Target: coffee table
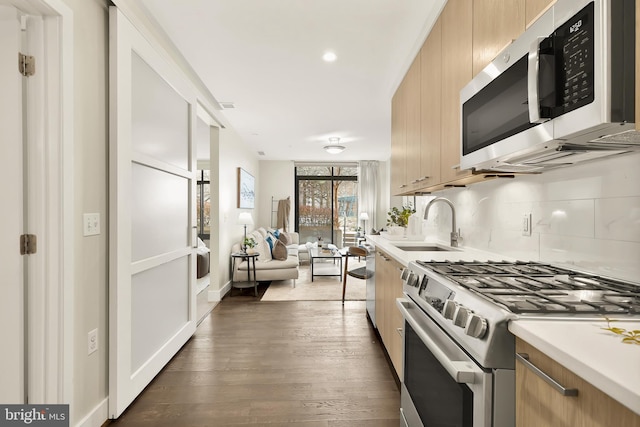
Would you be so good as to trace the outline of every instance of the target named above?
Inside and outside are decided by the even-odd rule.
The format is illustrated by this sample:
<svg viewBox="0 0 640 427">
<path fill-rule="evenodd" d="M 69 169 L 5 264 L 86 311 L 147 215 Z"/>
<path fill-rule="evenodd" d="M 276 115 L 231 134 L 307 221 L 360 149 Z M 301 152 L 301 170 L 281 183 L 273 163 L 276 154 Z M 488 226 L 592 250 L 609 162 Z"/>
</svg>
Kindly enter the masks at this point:
<svg viewBox="0 0 640 427">
<path fill-rule="evenodd" d="M 312 283 L 316 276 L 338 276 L 342 280 L 342 254 L 336 249 L 310 248 L 309 250 L 311 273 L 311 277 Z"/>
</svg>

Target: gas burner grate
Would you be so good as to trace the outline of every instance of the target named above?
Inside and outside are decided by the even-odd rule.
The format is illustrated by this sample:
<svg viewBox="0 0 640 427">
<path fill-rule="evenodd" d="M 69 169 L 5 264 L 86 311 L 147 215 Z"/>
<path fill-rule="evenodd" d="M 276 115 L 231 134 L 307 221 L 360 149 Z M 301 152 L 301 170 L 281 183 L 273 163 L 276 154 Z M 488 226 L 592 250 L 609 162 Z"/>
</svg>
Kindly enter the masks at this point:
<svg viewBox="0 0 640 427">
<path fill-rule="evenodd" d="M 448 262 L 434 261 L 430 262 L 416 261 L 419 265 L 443 276 L 453 282 L 470 290 L 485 299 L 501 305 L 516 314 L 546 313 L 551 314 L 640 314 L 640 286 L 623 281 L 587 274 L 536 262 L 509 262 L 505 261 L 491 262 L 466 261 Z"/>
<path fill-rule="evenodd" d="M 542 263 L 528 262 L 521 262 L 497 261 L 493 262 L 467 261 L 417 261 L 418 264 L 440 274 L 447 275 L 510 275 L 517 274 L 533 276 L 551 276 L 563 274 L 571 274 L 572 271 Z"/>
</svg>

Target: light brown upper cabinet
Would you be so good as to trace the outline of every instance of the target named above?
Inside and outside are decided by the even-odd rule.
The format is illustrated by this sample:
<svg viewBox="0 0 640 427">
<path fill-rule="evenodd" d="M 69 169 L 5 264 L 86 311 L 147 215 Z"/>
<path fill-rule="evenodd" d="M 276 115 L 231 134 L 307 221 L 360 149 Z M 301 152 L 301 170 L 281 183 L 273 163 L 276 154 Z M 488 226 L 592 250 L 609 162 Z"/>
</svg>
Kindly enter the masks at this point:
<svg viewBox="0 0 640 427">
<path fill-rule="evenodd" d="M 525 31 L 525 0 L 514 0 L 510 1 L 498 0 L 473 1 L 473 76 L 477 74 L 487 65 L 509 44 Z"/>
<path fill-rule="evenodd" d="M 402 81 L 392 99 L 391 128 L 391 160 L 390 183 L 390 191 L 392 195 L 401 195 L 406 189 L 406 167 L 405 163 L 406 151 L 406 119 L 404 93 L 404 80 Z"/>
<path fill-rule="evenodd" d="M 420 126 L 421 114 L 421 55 L 418 53 L 407 73 L 404 80 L 405 85 L 404 90 L 406 114 L 406 143 L 405 162 L 406 168 L 405 183 L 408 187 L 409 192 L 415 190 L 421 176 L 420 152 L 421 148 L 421 130 Z"/>
<path fill-rule="evenodd" d="M 441 143 L 441 182 L 446 183 L 470 175 L 471 171 L 461 171 L 459 167 L 461 152 L 460 136 L 461 132 L 460 109 L 460 90 L 472 79 L 472 12 L 473 2 L 466 0 L 449 0 L 440 16 L 442 44 L 442 62 Z"/>
<path fill-rule="evenodd" d="M 552 5 L 557 1 L 555 0 L 525 0 L 526 6 L 525 16 L 526 28 L 527 28 L 543 13 Z"/>
<path fill-rule="evenodd" d="M 441 113 L 442 93 L 441 89 L 442 71 L 442 49 L 441 26 L 440 19 L 435 24 L 422 47 L 420 55 L 421 59 L 421 142 L 420 160 L 421 170 L 418 186 L 423 187 L 436 185 L 441 182 L 440 164 L 441 150 Z"/>
</svg>

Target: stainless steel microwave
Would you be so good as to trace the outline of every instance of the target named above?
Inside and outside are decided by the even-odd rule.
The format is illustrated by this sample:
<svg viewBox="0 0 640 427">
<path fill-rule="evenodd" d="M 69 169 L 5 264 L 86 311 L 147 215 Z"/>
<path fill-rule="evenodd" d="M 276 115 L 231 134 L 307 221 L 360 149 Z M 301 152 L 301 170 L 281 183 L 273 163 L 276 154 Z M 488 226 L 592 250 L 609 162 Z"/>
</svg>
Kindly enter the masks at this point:
<svg viewBox="0 0 640 427">
<path fill-rule="evenodd" d="M 611 155 L 640 150 L 640 133 L 635 131 L 635 0 L 559 0 L 502 52 L 461 91 L 461 143 L 461 168 L 513 172 L 535 172 Z"/>
</svg>

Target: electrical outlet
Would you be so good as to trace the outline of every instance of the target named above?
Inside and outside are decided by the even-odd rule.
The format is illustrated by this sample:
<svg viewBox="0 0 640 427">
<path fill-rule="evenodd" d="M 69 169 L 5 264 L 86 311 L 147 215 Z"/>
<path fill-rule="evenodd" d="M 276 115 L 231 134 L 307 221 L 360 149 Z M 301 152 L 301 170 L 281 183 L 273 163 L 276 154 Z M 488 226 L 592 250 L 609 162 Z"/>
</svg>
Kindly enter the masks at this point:
<svg viewBox="0 0 640 427">
<path fill-rule="evenodd" d="M 95 329 L 88 333 L 88 353 L 89 355 L 98 350 L 98 331 L 99 330 Z"/>
<path fill-rule="evenodd" d="M 99 235 L 101 231 L 100 228 L 100 213 L 85 213 L 83 216 L 83 222 L 84 236 Z"/>
<path fill-rule="evenodd" d="M 524 215 L 522 223 L 522 235 L 525 236 L 531 236 L 532 232 L 532 217 L 531 213 L 529 213 Z"/>
</svg>

